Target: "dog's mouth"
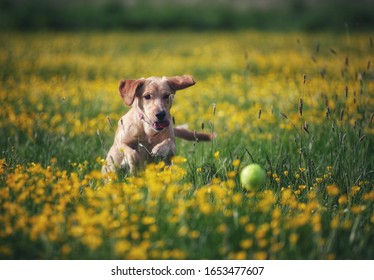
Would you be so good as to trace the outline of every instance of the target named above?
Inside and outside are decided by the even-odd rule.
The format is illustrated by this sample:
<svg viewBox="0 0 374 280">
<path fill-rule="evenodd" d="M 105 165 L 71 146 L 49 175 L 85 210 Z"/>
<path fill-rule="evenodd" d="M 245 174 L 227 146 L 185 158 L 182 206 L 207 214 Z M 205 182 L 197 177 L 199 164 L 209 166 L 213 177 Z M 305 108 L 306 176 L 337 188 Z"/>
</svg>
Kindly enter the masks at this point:
<svg viewBox="0 0 374 280">
<path fill-rule="evenodd" d="M 170 125 L 170 122 L 168 120 L 165 120 L 161 121 L 157 121 L 152 124 L 152 127 L 157 131 L 161 131 L 166 128 Z"/>
</svg>

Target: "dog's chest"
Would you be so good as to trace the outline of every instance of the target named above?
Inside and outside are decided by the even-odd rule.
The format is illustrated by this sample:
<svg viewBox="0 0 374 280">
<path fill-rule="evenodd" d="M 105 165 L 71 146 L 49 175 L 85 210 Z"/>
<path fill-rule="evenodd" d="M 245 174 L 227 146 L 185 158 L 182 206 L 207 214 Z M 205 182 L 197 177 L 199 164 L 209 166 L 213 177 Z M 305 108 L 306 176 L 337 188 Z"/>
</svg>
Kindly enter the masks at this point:
<svg viewBox="0 0 374 280">
<path fill-rule="evenodd" d="M 163 133 L 158 133 L 157 135 L 151 136 L 143 135 L 143 136 L 139 138 L 138 145 L 138 149 L 140 150 L 145 148 L 146 149 L 150 152 L 151 152 L 153 148 L 167 138 L 167 137 L 168 136 Z"/>
</svg>

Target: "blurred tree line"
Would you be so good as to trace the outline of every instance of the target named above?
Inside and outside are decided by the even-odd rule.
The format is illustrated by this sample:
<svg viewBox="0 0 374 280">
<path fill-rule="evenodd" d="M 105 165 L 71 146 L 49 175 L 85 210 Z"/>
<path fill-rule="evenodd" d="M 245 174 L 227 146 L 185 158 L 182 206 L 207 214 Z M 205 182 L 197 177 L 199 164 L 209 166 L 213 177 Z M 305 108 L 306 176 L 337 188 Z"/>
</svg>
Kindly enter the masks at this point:
<svg viewBox="0 0 374 280">
<path fill-rule="evenodd" d="M 371 0 L 288 0 L 281 1 L 270 0 L 132 0 L 0 0 L 0 30 L 59 30 L 63 31 L 72 30 L 135 30 L 156 29 L 216 30 L 223 29 L 230 30 L 248 28 L 263 30 L 320 31 L 324 30 L 345 31 L 347 27 L 351 30 L 373 30 L 374 24 L 374 6 Z"/>
</svg>

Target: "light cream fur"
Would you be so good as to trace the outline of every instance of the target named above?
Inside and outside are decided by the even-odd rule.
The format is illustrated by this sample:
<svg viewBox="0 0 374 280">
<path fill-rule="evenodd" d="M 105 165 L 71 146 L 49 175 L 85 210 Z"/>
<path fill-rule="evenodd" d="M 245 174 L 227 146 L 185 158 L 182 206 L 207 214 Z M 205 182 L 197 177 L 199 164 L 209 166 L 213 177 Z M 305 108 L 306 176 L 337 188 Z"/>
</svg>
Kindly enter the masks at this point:
<svg viewBox="0 0 374 280">
<path fill-rule="evenodd" d="M 135 80 L 124 80 L 120 82 L 119 88 L 119 92 L 126 105 L 131 106 L 131 108 L 118 122 L 118 127 L 116 131 L 113 144 L 107 154 L 106 163 L 102 169 L 102 173 L 114 172 L 119 168 L 123 168 L 129 170 L 131 174 L 143 167 L 146 162 L 150 162 L 157 158 L 164 160 L 166 163 L 170 163 L 170 159 L 176 152 L 176 146 L 175 137 L 183 138 L 187 140 L 198 141 L 209 141 L 216 136 L 212 134 L 199 133 L 191 131 L 183 127 L 174 127 L 170 110 L 176 91 L 186 88 L 195 84 L 195 82 L 191 76 L 186 76 L 164 77 L 155 77 L 143 78 Z"/>
</svg>

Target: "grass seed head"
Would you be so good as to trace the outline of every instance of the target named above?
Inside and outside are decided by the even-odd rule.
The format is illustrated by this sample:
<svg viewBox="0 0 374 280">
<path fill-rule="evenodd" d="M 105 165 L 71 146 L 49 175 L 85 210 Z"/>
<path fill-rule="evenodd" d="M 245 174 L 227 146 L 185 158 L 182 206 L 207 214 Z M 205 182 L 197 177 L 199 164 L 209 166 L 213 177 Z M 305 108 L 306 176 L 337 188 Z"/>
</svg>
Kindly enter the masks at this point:
<svg viewBox="0 0 374 280">
<path fill-rule="evenodd" d="M 341 109 L 340 114 L 340 118 L 339 116 L 340 121 L 342 121 L 344 116 L 344 109 L 345 108 Z"/>
<path fill-rule="evenodd" d="M 301 97 L 299 100 L 299 104 L 298 108 L 300 116 L 302 116 L 303 112 L 303 101 Z"/>
<path fill-rule="evenodd" d="M 330 109 L 327 105 L 326 110 L 326 118 L 328 118 L 329 120 L 330 116 Z"/>
<path fill-rule="evenodd" d="M 109 116 L 106 116 L 107 121 L 111 129 L 113 129 L 113 126 L 111 120 Z"/>
<path fill-rule="evenodd" d="M 288 120 L 289 119 L 287 115 L 281 112 L 280 111 L 280 115 L 284 118 Z"/>
</svg>

